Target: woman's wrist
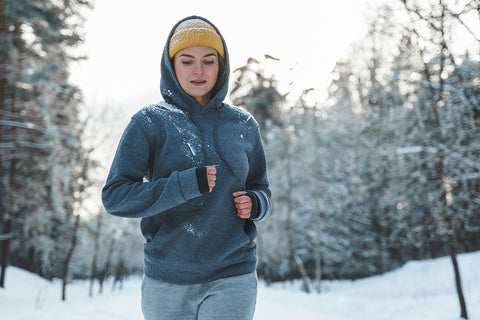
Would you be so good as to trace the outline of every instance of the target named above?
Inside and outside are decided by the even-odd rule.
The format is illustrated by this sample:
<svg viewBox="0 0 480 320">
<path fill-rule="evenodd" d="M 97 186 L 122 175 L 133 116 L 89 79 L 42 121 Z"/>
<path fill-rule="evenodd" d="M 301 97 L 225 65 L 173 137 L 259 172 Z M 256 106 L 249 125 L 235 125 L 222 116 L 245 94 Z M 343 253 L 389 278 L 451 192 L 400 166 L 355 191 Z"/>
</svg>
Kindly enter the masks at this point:
<svg viewBox="0 0 480 320">
<path fill-rule="evenodd" d="M 247 195 L 251 198 L 252 206 L 251 212 L 250 219 L 254 219 L 258 216 L 259 212 L 259 208 L 257 196 L 253 192 L 249 191 L 247 191 Z"/>
<path fill-rule="evenodd" d="M 205 167 L 198 167 L 197 169 L 196 167 L 196 172 L 197 182 L 200 193 L 204 194 L 209 192 L 209 188 L 207 176 L 207 168 Z"/>
</svg>

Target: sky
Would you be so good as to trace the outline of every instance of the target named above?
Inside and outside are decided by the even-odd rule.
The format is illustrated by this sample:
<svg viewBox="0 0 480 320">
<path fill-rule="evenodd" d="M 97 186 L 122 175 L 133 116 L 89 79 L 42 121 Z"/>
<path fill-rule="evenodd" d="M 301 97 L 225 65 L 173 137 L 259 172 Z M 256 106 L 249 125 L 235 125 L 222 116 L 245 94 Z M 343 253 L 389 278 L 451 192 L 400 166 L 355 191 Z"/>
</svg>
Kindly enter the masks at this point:
<svg viewBox="0 0 480 320">
<path fill-rule="evenodd" d="M 226 40 L 231 60 L 231 70 L 244 65 L 249 57 L 257 59 L 280 80 L 280 85 L 286 89 L 291 81 L 295 85 L 292 92 L 310 88 L 316 89 L 313 95 L 317 99 L 324 97 L 324 90 L 328 85 L 335 62 L 345 56 L 352 43 L 359 40 L 366 32 L 365 17 L 369 9 L 369 4 L 379 1 L 364 0 L 309 1 L 305 0 L 283 1 L 263 1 L 247 0 L 230 2 L 222 1 L 202 1 L 118 0 L 96 0 L 95 9 L 86 12 L 85 42 L 80 49 L 81 53 L 89 56 L 88 60 L 72 65 L 72 80 L 83 90 L 86 103 L 94 107 L 107 106 L 136 109 L 161 100 L 159 88 L 161 54 L 170 30 L 177 21 L 189 15 L 199 15 L 208 19 L 217 26 Z M 265 53 L 281 60 L 265 60 Z"/>
</svg>

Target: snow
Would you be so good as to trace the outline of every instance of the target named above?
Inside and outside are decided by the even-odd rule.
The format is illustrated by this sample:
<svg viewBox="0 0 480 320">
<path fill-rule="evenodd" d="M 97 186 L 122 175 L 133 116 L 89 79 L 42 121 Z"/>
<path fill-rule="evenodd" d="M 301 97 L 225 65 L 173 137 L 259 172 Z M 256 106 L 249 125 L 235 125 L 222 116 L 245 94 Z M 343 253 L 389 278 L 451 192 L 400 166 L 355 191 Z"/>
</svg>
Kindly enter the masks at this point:
<svg viewBox="0 0 480 320">
<path fill-rule="evenodd" d="M 188 141 L 186 142 L 190 150 L 193 155 L 193 156 L 197 156 L 195 155 L 197 154 L 192 143 Z"/>
<path fill-rule="evenodd" d="M 156 106 L 174 113 L 184 114 L 184 112 L 179 108 L 178 108 L 175 106 L 164 101 L 162 101 L 155 105 Z M 168 89 L 167 88 L 167 93 L 172 96 L 172 92 Z"/>
<path fill-rule="evenodd" d="M 290 319 L 313 320 L 430 320 L 447 320 L 460 319 L 460 313 L 456 294 L 452 267 L 448 257 L 424 261 L 412 261 L 397 270 L 381 275 L 355 281 L 322 281 L 322 294 L 307 294 L 301 291 L 299 282 L 283 283 L 267 286 L 260 281 L 255 320 L 273 319 L 278 320 Z M 88 297 L 89 281 L 76 281 L 67 287 L 67 302 L 60 301 L 61 283 L 57 280 L 50 282 L 30 273 L 10 266 L 7 270 L 6 289 L 0 289 L 0 320 L 49 320 L 53 319 L 68 320 L 86 319 L 97 320 L 142 320 L 140 305 L 140 293 L 141 277 L 134 277 L 125 282 L 122 289 L 111 290 L 111 282 L 106 283 L 103 294 L 99 295 L 97 286 L 93 298 Z M 480 320 L 480 274 L 478 267 L 480 263 L 480 252 L 458 255 L 469 319 Z"/>
</svg>

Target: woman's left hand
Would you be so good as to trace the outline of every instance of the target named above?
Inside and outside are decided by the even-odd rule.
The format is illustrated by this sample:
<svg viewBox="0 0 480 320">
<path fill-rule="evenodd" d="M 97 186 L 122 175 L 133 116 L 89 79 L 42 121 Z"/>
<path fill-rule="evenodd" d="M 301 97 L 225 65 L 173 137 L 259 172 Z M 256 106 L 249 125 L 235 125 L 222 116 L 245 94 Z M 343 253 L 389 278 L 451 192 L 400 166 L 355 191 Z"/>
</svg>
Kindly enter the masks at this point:
<svg viewBox="0 0 480 320">
<path fill-rule="evenodd" d="M 235 206 L 237 210 L 237 216 L 243 219 L 247 219 L 250 218 L 252 209 L 252 201 L 250 197 L 248 196 L 246 191 L 238 191 L 233 193 L 233 195 Z"/>
</svg>

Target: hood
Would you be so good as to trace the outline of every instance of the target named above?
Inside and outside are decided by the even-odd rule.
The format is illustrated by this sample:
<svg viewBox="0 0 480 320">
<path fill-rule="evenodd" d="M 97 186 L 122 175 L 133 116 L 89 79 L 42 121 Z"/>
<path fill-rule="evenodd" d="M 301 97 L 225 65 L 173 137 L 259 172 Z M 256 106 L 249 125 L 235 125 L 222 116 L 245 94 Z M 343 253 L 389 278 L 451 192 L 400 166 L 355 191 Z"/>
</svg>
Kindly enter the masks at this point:
<svg viewBox="0 0 480 320">
<path fill-rule="evenodd" d="M 202 17 L 196 16 L 189 16 L 177 22 L 171 31 L 167 39 L 163 52 L 161 63 L 161 70 L 160 89 L 162 96 L 167 103 L 174 105 L 178 108 L 186 112 L 193 112 L 193 113 L 211 110 L 220 108 L 228 92 L 228 83 L 230 70 L 228 53 L 224 38 L 216 26 L 208 20 Z M 225 52 L 225 67 L 226 77 L 220 89 L 204 108 L 201 107 L 196 100 L 185 92 L 179 83 L 176 77 L 173 66 L 169 57 L 169 51 L 168 53 L 169 44 L 175 30 L 179 24 L 190 19 L 201 19 L 212 25 L 220 36 L 222 40 Z"/>
</svg>

